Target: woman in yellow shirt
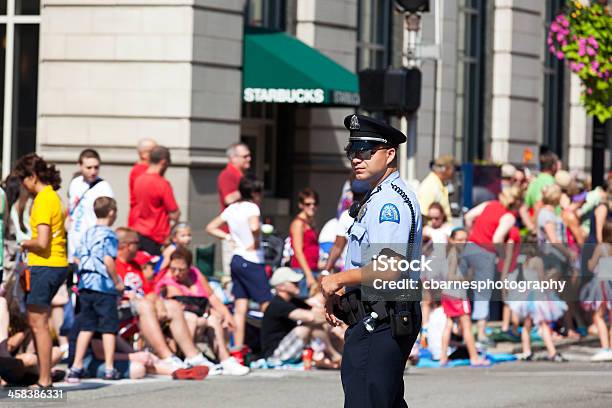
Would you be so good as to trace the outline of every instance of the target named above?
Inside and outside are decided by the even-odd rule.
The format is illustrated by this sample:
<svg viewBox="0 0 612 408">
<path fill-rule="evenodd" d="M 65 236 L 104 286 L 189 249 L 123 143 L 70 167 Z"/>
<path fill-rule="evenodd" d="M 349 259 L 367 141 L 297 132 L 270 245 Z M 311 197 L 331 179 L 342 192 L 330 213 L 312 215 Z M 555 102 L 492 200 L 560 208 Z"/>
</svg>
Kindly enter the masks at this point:
<svg viewBox="0 0 612 408">
<path fill-rule="evenodd" d="M 64 212 L 61 201 L 55 190 L 59 189 L 61 181 L 60 175 L 53 164 L 49 164 L 36 154 L 32 153 L 22 157 L 16 165 L 15 172 L 26 189 L 35 196 L 32 206 L 30 221 L 33 239 L 23 241 L 20 245 L 23 250 L 28 251 L 28 265 L 30 273 L 29 287 L 26 298 L 28 321 L 34 335 L 38 358 L 39 372 L 38 387 L 43 388 L 52 386 L 51 373 L 51 358 L 52 342 L 49 326 L 49 319 L 52 299 L 67 278 L 66 233 L 64 227 Z"/>
</svg>

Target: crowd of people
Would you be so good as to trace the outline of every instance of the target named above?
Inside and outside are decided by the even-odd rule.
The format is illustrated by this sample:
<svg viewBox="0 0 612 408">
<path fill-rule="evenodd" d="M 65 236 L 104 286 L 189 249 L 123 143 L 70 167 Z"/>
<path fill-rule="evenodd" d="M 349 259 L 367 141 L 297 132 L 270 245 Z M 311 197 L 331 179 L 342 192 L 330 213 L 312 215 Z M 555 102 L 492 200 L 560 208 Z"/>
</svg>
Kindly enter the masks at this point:
<svg viewBox="0 0 612 408">
<path fill-rule="evenodd" d="M 129 175 L 129 213 L 127 224 L 116 227 L 118 210 L 112 186 L 100 176 L 102 160 L 94 149 L 84 149 L 77 159 L 78 171 L 69 183 L 66 208 L 58 192 L 62 179 L 54 164 L 33 153 L 20 158 L 0 190 L 2 270 L 0 292 L 0 381 L 43 388 L 61 380 L 75 383 L 90 377 L 106 379 L 141 378 L 148 374 L 169 375 L 179 379 L 200 379 L 212 375 L 247 375 L 253 355 L 263 358 L 268 366 L 298 363 L 304 358 L 319 368 L 339 369 L 346 325 L 332 327 L 326 321 L 319 275 L 343 269 L 347 239 L 353 219 L 349 210 L 352 203 L 366 199 L 370 187 L 350 177 L 342 191 L 337 213 L 321 230 L 317 224 L 318 193 L 309 187 L 299 192 L 296 213 L 289 227 L 283 259 L 270 266 L 264 248 L 265 228 L 260 209 L 264 185 L 250 174 L 251 151 L 240 142 L 227 147 L 228 164 L 218 176 L 219 215 L 202 228 L 221 243 L 222 271 L 218 279 L 208 279 L 193 261 L 192 227 L 185 221 L 165 173 L 171 162 L 171 151 L 148 138 L 138 143 L 138 158 Z M 492 343 L 489 324 L 493 308 L 502 303 L 502 337 L 523 342 L 523 359 L 532 361 L 531 336 L 535 330 L 545 343 L 548 361 L 566 361 L 554 346 L 559 337 L 577 338 L 590 332 L 599 336 L 602 348 L 592 359 L 600 361 L 612 360 L 610 324 L 612 313 L 612 179 L 603 187 L 591 188 L 587 179 L 581 180 L 563 169 L 555 153 L 542 151 L 536 178 L 528 169 L 505 164 L 495 185 L 475 199 L 474 207 L 453 219 L 448 182 L 453 181 L 456 163 L 450 155 L 434 160 L 430 173 L 418 187 L 418 198 L 424 221 L 423 252 L 436 259 L 433 273 L 420 278 L 459 281 L 560 279 L 568 284 L 565 293 L 501 293 L 501 302 L 494 302 L 491 289 L 475 291 L 462 289 L 422 290 L 423 327 L 419 344 L 444 366 L 452 358 L 468 358 L 473 366 L 489 366 L 482 350 Z M 68 372 L 54 368 L 63 361 L 68 363 Z"/>
<path fill-rule="evenodd" d="M 450 156 L 441 157 L 433 163 L 432 171 L 420 186 L 419 199 L 427 225 L 424 229 L 424 252 L 438 259 L 431 278 L 440 280 L 482 282 L 534 282 L 555 281 L 563 284 L 562 292 L 546 289 L 508 290 L 508 285 L 496 286 L 502 289 L 496 295 L 491 292 L 494 285 L 471 286 L 453 285 L 440 291 L 423 290 L 423 316 L 422 343 L 429 343 L 432 355 L 444 365 L 451 358 L 469 358 L 473 366 L 489 365 L 476 350 L 483 350 L 497 339 L 522 342 L 522 358 L 528 361 L 535 358 L 531 346 L 532 336 L 540 337 L 546 348 L 544 359 L 555 362 L 567 361 L 555 347 L 556 340 L 563 338 L 577 339 L 588 334 L 598 335 L 601 349 L 591 357 L 593 361 L 612 361 L 610 320 L 612 307 L 612 258 L 610 250 L 612 226 L 612 172 L 604 186 L 591 187 L 589 178 L 581 178 L 562 169 L 562 164 L 554 152 L 544 149 L 539 156 L 539 173 L 535 177 L 529 169 L 506 164 L 500 167 L 500 178 L 478 195 L 474 189 L 475 206 L 465 213 L 461 222 L 453 224 L 449 221 L 450 205 L 445 181 L 452 178 L 455 164 Z M 502 330 L 491 337 L 489 323 L 493 309 L 501 307 Z M 451 344 L 458 336 L 464 339 L 457 348 Z M 472 321 L 476 323 L 474 338 L 471 327 Z"/>
</svg>

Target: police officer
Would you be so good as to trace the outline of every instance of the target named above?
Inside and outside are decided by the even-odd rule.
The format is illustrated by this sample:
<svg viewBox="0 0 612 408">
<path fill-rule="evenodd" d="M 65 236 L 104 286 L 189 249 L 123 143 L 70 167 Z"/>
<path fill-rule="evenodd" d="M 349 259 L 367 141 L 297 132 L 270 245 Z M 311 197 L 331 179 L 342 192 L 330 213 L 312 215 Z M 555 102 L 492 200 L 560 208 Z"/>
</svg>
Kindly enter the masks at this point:
<svg viewBox="0 0 612 408">
<path fill-rule="evenodd" d="M 383 122 L 361 115 L 348 115 L 343 124 L 351 132 L 346 150 L 356 179 L 369 182 L 371 189 L 365 199 L 351 208 L 351 214 L 355 219 L 348 233 L 349 239 L 345 271 L 323 277 L 321 284 L 322 291 L 326 298 L 326 315 L 329 322 L 336 326 L 341 319 L 350 326 L 346 331 L 341 373 L 342 382 L 345 395 L 345 407 L 405 407 L 403 375 L 408 357 L 420 328 L 421 320 L 419 301 L 396 301 L 387 297 L 382 300 L 374 301 L 364 298 L 364 285 L 371 285 L 374 276 L 384 276 L 377 273 L 373 259 L 376 255 L 384 254 L 399 259 L 415 259 L 419 256 L 422 230 L 421 214 L 415 194 L 402 181 L 397 170 L 398 145 L 406 141 L 406 135 Z"/>
</svg>

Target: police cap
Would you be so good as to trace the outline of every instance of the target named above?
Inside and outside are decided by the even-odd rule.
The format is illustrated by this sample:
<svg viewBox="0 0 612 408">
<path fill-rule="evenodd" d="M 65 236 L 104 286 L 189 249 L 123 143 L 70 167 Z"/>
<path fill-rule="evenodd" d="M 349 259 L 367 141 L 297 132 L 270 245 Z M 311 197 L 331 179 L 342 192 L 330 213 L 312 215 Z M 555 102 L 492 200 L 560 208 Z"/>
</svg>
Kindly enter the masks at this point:
<svg viewBox="0 0 612 408">
<path fill-rule="evenodd" d="M 367 142 L 367 144 L 386 144 L 396 146 L 402 143 L 406 142 L 406 137 L 403 133 L 384 122 L 370 117 L 355 114 L 344 117 L 344 125 L 350 132 L 349 143 L 360 142 Z"/>
</svg>

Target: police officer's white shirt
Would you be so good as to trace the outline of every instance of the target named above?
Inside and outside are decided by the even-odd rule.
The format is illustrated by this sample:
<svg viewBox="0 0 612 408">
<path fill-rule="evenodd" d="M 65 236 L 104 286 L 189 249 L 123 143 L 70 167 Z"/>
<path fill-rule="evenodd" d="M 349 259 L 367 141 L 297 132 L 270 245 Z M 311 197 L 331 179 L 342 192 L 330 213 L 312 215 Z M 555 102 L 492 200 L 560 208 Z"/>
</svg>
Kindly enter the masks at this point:
<svg viewBox="0 0 612 408">
<path fill-rule="evenodd" d="M 384 248 L 389 248 L 399 254 L 413 259 L 420 255 L 420 246 L 422 239 L 422 221 L 420 209 L 415 193 L 401 180 L 398 172 L 394 172 L 373 189 L 365 204 L 365 210 L 362 206 L 348 233 L 347 268 L 360 268 L 372 261 L 372 256 L 377 254 Z M 408 257 L 408 243 L 412 226 L 413 216 L 408 205 L 404 202 L 404 198 L 394 189 L 392 185 L 404 192 L 406 197 L 410 200 L 415 218 L 414 223 L 415 227 L 413 253 Z"/>
<path fill-rule="evenodd" d="M 235 244 L 234 254 L 242 257 L 247 261 L 260 264 L 264 262 L 263 251 L 261 250 L 248 249 L 254 245 L 254 238 L 249 223 L 249 219 L 254 216 L 260 217 L 260 209 L 255 203 L 247 201 L 241 201 L 229 205 L 221 214 L 221 219 L 227 223 L 231 237 Z"/>
<path fill-rule="evenodd" d="M 112 189 L 110 185 L 107 181 L 103 180 L 90 189 L 90 184 L 86 182 L 82 176 L 78 176 L 71 181 L 68 192 L 69 206 L 70 227 L 68 231 L 68 247 L 69 261 L 71 262 L 75 255 L 77 248 L 80 246 L 82 237 L 85 231 L 96 224 L 96 217 L 93 206 L 95 200 L 101 196 L 114 197 Z"/>
</svg>

